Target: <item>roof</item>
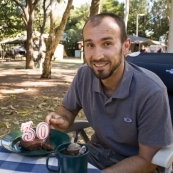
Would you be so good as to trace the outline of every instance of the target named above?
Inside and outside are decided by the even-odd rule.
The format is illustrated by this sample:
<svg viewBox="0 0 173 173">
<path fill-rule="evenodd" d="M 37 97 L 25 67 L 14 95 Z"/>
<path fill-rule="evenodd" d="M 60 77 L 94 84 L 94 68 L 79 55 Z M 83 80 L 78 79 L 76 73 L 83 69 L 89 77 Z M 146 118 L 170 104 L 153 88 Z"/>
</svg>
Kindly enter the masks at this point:
<svg viewBox="0 0 173 173">
<path fill-rule="evenodd" d="M 18 36 L 14 38 L 9 38 L 0 42 L 0 44 L 13 44 L 22 43 L 26 41 L 27 40 L 27 36 L 25 35 L 21 36 Z M 38 38 L 40 35 L 40 33 L 38 32 L 33 34 L 33 38 Z M 65 41 L 66 40 L 65 37 L 66 36 L 65 33 L 64 33 L 61 38 L 61 41 Z M 49 35 L 47 34 L 43 34 L 43 38 L 48 38 Z"/>
<path fill-rule="evenodd" d="M 128 35 L 128 39 L 129 37 L 132 43 L 143 43 L 148 41 L 150 39 L 147 38 L 134 36 L 132 35 Z"/>
<path fill-rule="evenodd" d="M 19 43 L 27 41 L 26 40 L 26 36 L 20 36 L 22 37 L 14 38 L 10 38 L 0 42 L 0 44 L 4 44 L 9 43 L 7 44 Z"/>
<path fill-rule="evenodd" d="M 132 35 L 128 35 L 128 39 L 129 37 L 131 41 L 131 43 L 147 43 L 149 45 L 156 45 L 167 46 L 165 44 L 158 41 L 148 39 L 148 38 L 134 36 Z"/>
</svg>

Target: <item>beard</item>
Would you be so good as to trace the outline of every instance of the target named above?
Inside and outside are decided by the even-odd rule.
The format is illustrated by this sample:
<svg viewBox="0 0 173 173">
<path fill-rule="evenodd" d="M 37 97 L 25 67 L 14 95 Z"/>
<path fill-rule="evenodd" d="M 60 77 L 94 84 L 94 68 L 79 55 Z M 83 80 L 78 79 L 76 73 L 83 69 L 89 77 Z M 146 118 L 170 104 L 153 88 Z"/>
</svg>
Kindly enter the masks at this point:
<svg viewBox="0 0 173 173">
<path fill-rule="evenodd" d="M 116 64 L 112 64 L 113 63 L 109 60 L 100 60 L 98 61 L 94 60 L 90 61 L 90 64 L 97 63 L 103 63 L 107 62 L 107 63 L 111 64 L 111 66 L 110 70 L 108 72 L 104 72 L 104 70 L 95 70 L 92 66 L 87 63 L 90 68 L 98 79 L 102 79 L 103 80 L 109 78 L 119 67 L 122 62 L 123 57 L 122 56 L 122 52 L 121 50 L 118 56 L 118 62 Z"/>
</svg>

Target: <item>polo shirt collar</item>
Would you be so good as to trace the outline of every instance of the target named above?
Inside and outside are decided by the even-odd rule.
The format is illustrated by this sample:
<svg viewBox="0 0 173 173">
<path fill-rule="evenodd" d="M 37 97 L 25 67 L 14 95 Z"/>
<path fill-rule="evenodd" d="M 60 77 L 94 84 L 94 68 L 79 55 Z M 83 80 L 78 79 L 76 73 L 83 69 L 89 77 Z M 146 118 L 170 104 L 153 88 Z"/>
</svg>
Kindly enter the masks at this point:
<svg viewBox="0 0 173 173">
<path fill-rule="evenodd" d="M 125 66 L 123 76 L 119 86 L 117 88 L 115 92 L 112 96 L 112 98 L 116 98 L 121 99 L 125 98 L 129 95 L 130 85 L 132 80 L 133 74 L 133 69 L 131 65 L 125 61 Z M 98 92 L 105 96 L 102 85 L 100 79 L 99 79 L 94 75 L 93 81 L 92 88 L 94 92 Z"/>
</svg>

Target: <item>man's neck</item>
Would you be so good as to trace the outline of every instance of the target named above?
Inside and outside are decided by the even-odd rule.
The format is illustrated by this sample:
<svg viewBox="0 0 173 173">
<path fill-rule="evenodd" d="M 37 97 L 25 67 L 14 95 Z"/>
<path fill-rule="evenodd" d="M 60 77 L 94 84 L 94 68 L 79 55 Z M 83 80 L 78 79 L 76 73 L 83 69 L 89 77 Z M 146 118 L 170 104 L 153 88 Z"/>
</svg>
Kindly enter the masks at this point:
<svg viewBox="0 0 173 173">
<path fill-rule="evenodd" d="M 109 78 L 102 80 L 101 80 L 103 87 L 103 89 L 105 93 L 107 96 L 107 97 L 111 97 L 115 92 L 117 88 L 121 81 L 123 75 L 124 69 L 124 62 L 123 65 L 118 68 L 117 71 L 114 72 Z"/>
</svg>

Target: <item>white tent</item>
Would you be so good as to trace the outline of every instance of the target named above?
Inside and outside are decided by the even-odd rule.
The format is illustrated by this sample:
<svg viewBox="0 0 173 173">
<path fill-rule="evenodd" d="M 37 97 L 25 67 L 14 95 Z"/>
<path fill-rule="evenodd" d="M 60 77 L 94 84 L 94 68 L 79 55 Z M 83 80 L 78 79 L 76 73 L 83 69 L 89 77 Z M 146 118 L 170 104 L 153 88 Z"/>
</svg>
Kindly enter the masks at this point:
<svg viewBox="0 0 173 173">
<path fill-rule="evenodd" d="M 131 52 L 135 52 L 140 50 L 141 46 L 141 45 L 145 45 L 146 47 L 150 47 L 152 45 L 157 45 L 161 48 L 165 47 L 164 48 L 167 46 L 165 44 L 158 41 L 148 39 L 148 38 L 134 36 L 132 35 L 128 35 L 128 38 L 130 38 L 131 42 L 132 43 L 130 48 Z"/>
</svg>

